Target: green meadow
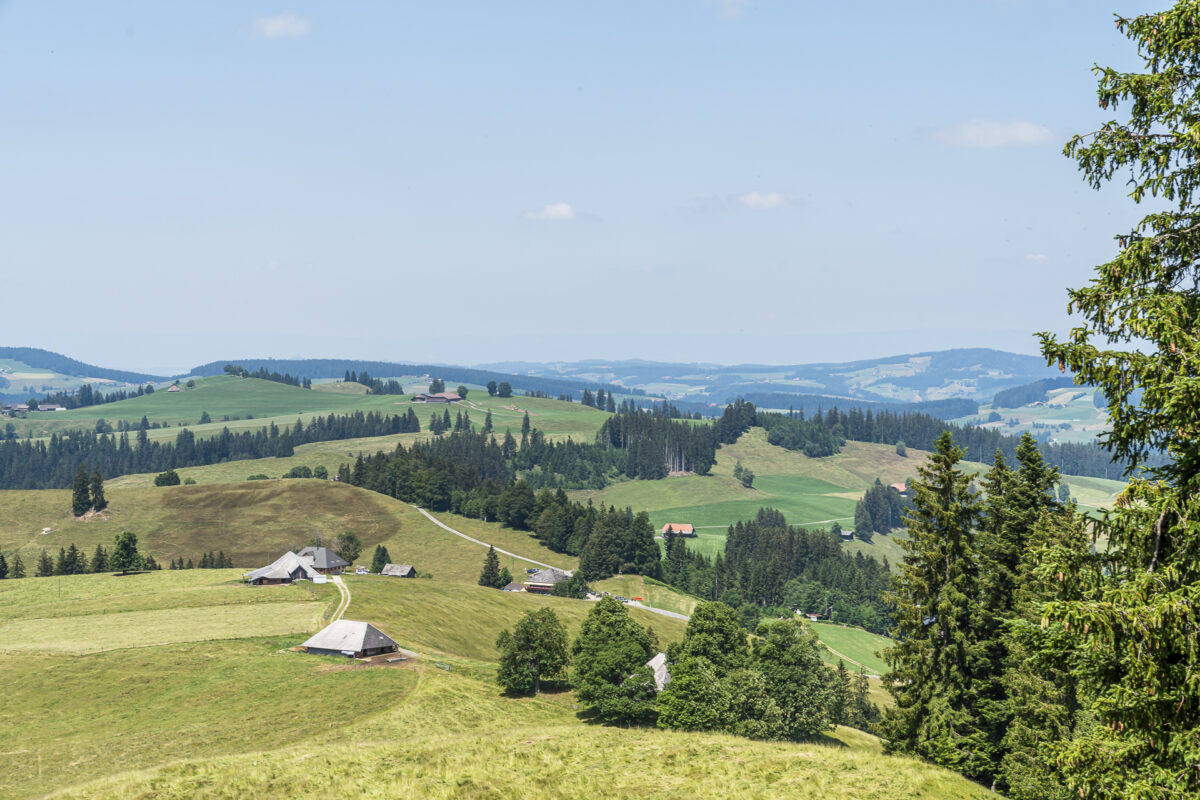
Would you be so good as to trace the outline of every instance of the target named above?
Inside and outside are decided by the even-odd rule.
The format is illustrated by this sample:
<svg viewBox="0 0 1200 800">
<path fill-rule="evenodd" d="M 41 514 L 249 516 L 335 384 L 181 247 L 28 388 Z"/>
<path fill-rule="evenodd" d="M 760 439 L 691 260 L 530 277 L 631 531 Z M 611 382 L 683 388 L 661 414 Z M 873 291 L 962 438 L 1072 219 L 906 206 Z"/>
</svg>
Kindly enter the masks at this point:
<svg viewBox="0 0 1200 800">
<path fill-rule="evenodd" d="M 312 390 L 260 379 L 217 376 L 195 380 L 195 386 L 170 393 L 164 388 L 150 394 L 121 401 L 65 411 L 29 414 L 26 418 L 11 420 L 19 436 L 43 437 L 73 429 L 94 429 L 99 419 L 114 425 L 120 420 L 135 425 L 143 418 L 162 427 L 147 432 L 154 439 L 173 439 L 182 425 L 200 436 L 218 434 L 225 426 L 233 430 L 253 430 L 270 424 L 289 425 L 320 415 L 361 412 L 402 413 L 412 406 L 424 428 L 433 412 L 442 414 L 448 406 L 413 404 L 410 395 L 368 395 L 355 390 L 337 391 L 327 388 L 339 384 L 319 384 Z M 485 389 L 471 388 L 466 400 L 450 408 L 452 419 L 458 410 L 469 412 L 474 423 L 481 425 L 488 410 L 493 413 L 493 425 L 499 433 L 510 427 L 518 435 L 524 414 L 529 413 L 531 424 L 550 435 L 592 439 L 608 414 L 580 404 L 517 395 L 507 398 L 489 397 Z M 206 412 L 213 422 L 200 426 L 199 419 Z"/>
<path fill-rule="evenodd" d="M 569 798 L 696 797 L 716 783 L 742 798 L 850 796 L 858 798 L 984 798 L 984 790 L 950 773 L 914 760 L 882 755 L 877 738 L 840 727 L 819 741 L 795 744 L 758 742 L 730 736 L 602 727 L 580 720 L 569 692 L 551 691 L 535 698 L 506 698 L 495 684 L 495 634 L 533 607 L 552 606 L 573 633 L 590 606 L 585 601 L 518 595 L 437 580 L 347 576 L 353 597 L 347 617 L 368 620 L 424 656 L 399 668 L 367 668 L 341 658 L 314 656 L 292 651 L 335 605 L 333 586 L 251 587 L 231 583 L 228 569 L 128 576 L 73 576 L 56 579 L 4 581 L 7 621 L 31 622 L 60 632 L 60 648 L 0 650 L 7 700 L 0 708 L 0 796 L 20 798 L 46 795 L 95 798 L 236 797 L 263 795 L 318 797 L 351 792 L 367 797 L 477 798 L 529 794 Z M 196 640 L 196 620 L 186 615 L 161 617 L 164 630 L 177 629 L 168 641 L 129 641 L 97 652 L 75 645 L 83 630 L 60 625 L 62 620 L 117 618 L 147 612 L 195 611 L 208 601 L 216 609 L 279 609 L 298 603 L 314 611 L 314 626 L 288 635 L 263 634 L 250 617 L 228 624 L 223 639 Z M 631 609 L 636 619 L 654 627 L 662 645 L 679 639 L 684 623 Z"/>
</svg>

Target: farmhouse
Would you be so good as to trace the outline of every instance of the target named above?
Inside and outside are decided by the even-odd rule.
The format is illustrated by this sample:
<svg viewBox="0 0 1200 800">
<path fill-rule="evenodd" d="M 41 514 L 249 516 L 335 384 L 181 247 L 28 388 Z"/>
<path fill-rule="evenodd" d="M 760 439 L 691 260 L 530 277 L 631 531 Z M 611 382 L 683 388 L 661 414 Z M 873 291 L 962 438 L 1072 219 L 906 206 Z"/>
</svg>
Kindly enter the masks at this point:
<svg viewBox="0 0 1200 800">
<path fill-rule="evenodd" d="M 382 575 L 406 578 L 412 578 L 416 577 L 416 573 L 415 568 L 411 565 L 401 565 L 389 563 L 383 567 L 380 574 Z"/>
<path fill-rule="evenodd" d="M 695 530 L 694 525 L 685 523 L 669 523 L 664 525 L 661 533 L 665 537 L 668 531 L 672 531 L 675 535 L 687 537 L 697 537 Z"/>
<path fill-rule="evenodd" d="M 671 678 L 667 664 L 667 658 L 666 653 L 660 652 L 645 664 L 653 671 L 656 691 L 661 692 L 664 688 L 666 684 L 670 682 Z"/>
<path fill-rule="evenodd" d="M 306 560 L 313 569 L 322 574 L 329 574 L 340 575 L 348 565 L 350 564 L 328 548 L 310 546 L 304 548 L 297 553 L 299 557 Z"/>
<path fill-rule="evenodd" d="M 319 574 L 308 561 L 290 551 L 269 565 L 245 574 L 244 579 L 252 585 L 266 585 L 289 584 L 299 579 L 315 579 Z"/>
<path fill-rule="evenodd" d="M 341 655 L 354 658 L 362 658 L 385 653 L 397 652 L 398 647 L 397 643 L 370 623 L 343 619 L 335 621 L 303 643 L 306 652 L 313 654 L 334 655 Z"/>
<path fill-rule="evenodd" d="M 177 384 L 175 384 L 170 387 L 167 390 L 168 393 L 177 393 L 181 391 L 181 387 Z"/>
<path fill-rule="evenodd" d="M 570 577 L 569 573 L 553 568 L 548 568 L 531 573 L 523 584 L 526 592 L 534 593 L 549 594 L 557 583 L 564 582 Z"/>
<path fill-rule="evenodd" d="M 455 392 L 441 392 L 432 394 L 424 393 L 415 395 L 410 402 L 437 403 L 447 404 L 459 402 L 463 399 Z"/>
<path fill-rule="evenodd" d="M 518 592 L 525 591 L 525 588 L 523 584 L 519 582 L 514 581 L 507 584 L 503 587 L 503 591 L 514 592 Z"/>
<path fill-rule="evenodd" d="M 907 486 L 905 482 L 891 483 L 889 488 L 895 489 L 899 493 L 904 496 L 907 492 Z"/>
<path fill-rule="evenodd" d="M 846 542 L 853 541 L 854 537 L 854 531 L 850 530 L 842 529 L 840 532 L 841 541 Z"/>
</svg>

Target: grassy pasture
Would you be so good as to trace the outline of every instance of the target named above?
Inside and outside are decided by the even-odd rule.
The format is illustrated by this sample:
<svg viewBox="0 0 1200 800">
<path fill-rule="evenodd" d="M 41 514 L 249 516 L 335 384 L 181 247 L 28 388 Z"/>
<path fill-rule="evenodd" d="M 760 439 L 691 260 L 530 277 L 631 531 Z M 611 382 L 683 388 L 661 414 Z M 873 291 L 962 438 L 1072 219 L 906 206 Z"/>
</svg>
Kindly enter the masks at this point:
<svg viewBox="0 0 1200 800">
<path fill-rule="evenodd" d="M 271 587 L 269 591 L 247 591 L 241 580 L 242 570 L 195 570 L 177 571 L 166 570 L 117 576 L 110 573 L 8 581 L 0 582 L 0 624 L 16 620 L 44 620 L 66 617 L 153 611 L 167 609 L 188 609 L 233 606 L 317 603 L 328 605 L 339 596 L 335 586 L 304 583 L 287 586 Z"/>
<path fill-rule="evenodd" d="M 42 414 L 13 420 L 18 436 L 42 437 L 72 429 L 93 429 L 99 418 L 115 424 L 119 419 L 136 425 L 144 415 L 150 423 L 171 426 L 149 430 L 148 435 L 156 439 L 174 439 L 180 425 L 186 426 L 200 437 L 212 435 L 226 426 L 233 430 L 257 429 L 274 423 L 283 426 L 318 415 L 364 412 L 402 413 L 412 406 L 424 428 L 432 412 L 443 413 L 447 407 L 411 403 L 411 395 L 367 395 L 342 384 L 319 384 L 323 388 L 305 389 L 261 379 L 217 376 L 196 380 L 195 386 L 173 394 L 162 389 L 152 394 L 85 408 Z M 525 413 L 529 413 L 531 424 L 549 435 L 569 436 L 590 441 L 608 415 L 591 407 L 549 399 L 515 396 L 509 398 L 489 397 L 484 390 L 471 390 L 466 400 L 450 409 L 452 419 L 458 409 L 469 412 L 475 425 L 482 425 L 488 409 L 492 411 L 494 427 L 501 436 L 507 427 L 518 433 Z M 203 412 L 208 413 L 214 422 L 202 426 L 197 424 Z"/>
<path fill-rule="evenodd" d="M 230 638 L 232 631 L 239 638 L 246 636 L 272 636 L 310 632 L 318 628 L 325 608 L 321 603 L 270 603 L 140 611 L 71 616 L 50 621 L 37 619 L 0 623 L 0 654 L 17 651 L 83 653 Z"/>
<path fill-rule="evenodd" d="M 266 750 L 313 737 L 328 738 L 333 730 L 349 726 L 356 717 L 395 701 L 415 684 L 415 674 L 400 670 L 331 670 L 335 659 L 279 651 L 303 641 L 304 635 L 270 639 L 252 638 L 102 652 L 85 655 L 0 654 L 0 669 L 5 674 L 6 701 L 0 708 L 0 796 L 31 797 L 121 770 L 145 768 L 181 759 Z"/>
<path fill-rule="evenodd" d="M 175 644 L 86 653 L 0 652 L 7 701 L 0 707 L 0 795 L 24 798 L 58 790 L 66 797 L 240 797 L 264 794 L 311 797 L 354 791 L 369 797 L 409 796 L 474 798 L 533 793 L 563 797 L 695 797 L 716 782 L 744 797 L 983 798 L 983 790 L 950 773 L 913 760 L 883 756 L 875 737 L 841 728 L 819 743 L 762 743 L 735 737 L 581 725 L 568 692 L 523 699 L 503 697 L 494 683 L 495 634 L 530 609 L 550 605 L 574 634 L 592 604 L 582 601 L 508 593 L 434 580 L 347 576 L 353 596 L 349 617 L 370 620 L 403 643 L 440 659 L 404 669 L 364 669 L 341 659 L 288 652 L 305 634 L 262 638 L 249 627 L 224 626 L 244 638 L 197 642 L 181 641 L 199 622 L 185 614 L 159 617 L 176 628 Z M 5 597 L 17 617 L 77 623 L 166 611 L 195 612 L 197 597 L 213 602 L 207 609 L 281 610 L 297 602 L 315 609 L 331 606 L 332 586 L 251 588 L 229 585 L 230 571 L 155 572 L 126 578 L 74 576 L 61 597 L 52 588 L 58 579 L 13 581 L 17 593 Z M 663 645 L 682 637 L 683 622 L 631 609 L 634 619 L 654 627 Z"/>
<path fill-rule="evenodd" d="M 477 586 L 452 585 L 435 580 L 389 578 L 381 576 L 348 576 L 345 580 L 352 593 L 351 617 L 371 620 L 404 646 L 422 653 L 479 661 L 494 661 L 499 659 L 494 640 L 502 628 L 511 628 L 525 612 L 548 606 L 559 615 L 573 638 L 592 604 L 586 601 L 501 591 Z M 663 645 L 682 639 L 685 622 L 635 609 L 629 609 L 631 615 L 643 625 L 652 625 Z"/>
<path fill-rule="evenodd" d="M 631 599 L 640 597 L 643 604 L 652 607 L 683 614 L 690 616 L 698 603 L 703 601 L 682 593 L 667 585 L 653 579 L 637 575 L 622 575 L 595 582 L 593 588 Z"/>
<path fill-rule="evenodd" d="M 878 739 L 843 728 L 819 742 L 798 744 L 757 742 L 730 736 L 581 725 L 568 706 L 557 698 L 510 699 L 499 696 L 495 688 L 460 674 L 427 669 L 419 673 L 420 680 L 401 700 L 350 732 L 333 730 L 318 741 L 252 754 L 195 758 L 153 769 L 117 775 L 75 788 L 63 796 L 101 798 L 290 796 L 321 798 L 333 792 L 364 797 L 488 798 L 510 796 L 543 796 L 570 799 L 657 797 L 669 800 L 690 800 L 718 786 L 731 796 L 755 799 L 852 797 L 864 800 L 891 798 L 962 800 L 991 796 L 984 789 L 948 772 L 910 759 L 882 755 Z"/>
<path fill-rule="evenodd" d="M 268 564 L 286 550 L 305 546 L 314 535 L 331 542 L 339 533 L 352 529 L 365 544 L 360 562 L 368 563 L 375 544 L 386 544 L 394 562 L 412 564 L 442 580 L 472 584 L 477 580 L 486 550 L 437 527 L 412 507 L 380 494 L 331 481 L 294 479 L 224 484 L 111 490 L 107 494 L 110 503 L 107 518 L 78 523 L 69 516 L 70 492 L 57 490 L 0 492 L 0 547 L 9 559 L 18 549 L 30 573 L 42 547 L 53 553 L 73 542 L 90 555 L 99 542 L 110 548 L 117 533 L 126 529 L 138 535 L 140 549 L 164 564 L 177 556 L 196 561 L 204 552 L 223 550 L 240 570 Z M 527 534 L 491 524 L 444 514 L 446 524 L 503 549 L 566 568 L 573 568 L 577 560 L 549 552 Z M 516 575 L 532 564 L 501 555 L 501 563 Z M 53 529 L 49 535 L 39 533 L 44 526 Z"/>
<path fill-rule="evenodd" d="M 832 656 L 829 663 L 836 665 L 839 654 L 845 657 L 849 669 L 856 671 L 859 665 L 865 667 L 870 674 L 882 675 L 887 669 L 886 663 L 876 654 L 892 646 L 893 642 L 886 637 L 871 633 L 862 629 L 825 622 L 813 622 L 807 624 L 825 646 L 836 652 Z"/>
</svg>

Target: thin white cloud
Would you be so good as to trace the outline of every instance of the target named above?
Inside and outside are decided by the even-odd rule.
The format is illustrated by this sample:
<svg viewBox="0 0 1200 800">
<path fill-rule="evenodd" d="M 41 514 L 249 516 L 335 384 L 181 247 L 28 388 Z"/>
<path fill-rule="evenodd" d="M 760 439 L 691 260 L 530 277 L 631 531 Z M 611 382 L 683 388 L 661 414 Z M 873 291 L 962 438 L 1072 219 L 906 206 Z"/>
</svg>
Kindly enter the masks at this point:
<svg viewBox="0 0 1200 800">
<path fill-rule="evenodd" d="M 791 204 L 793 200 L 791 195 L 779 192 L 770 192 L 752 191 L 737 198 L 740 204 L 752 210 L 770 210 L 780 208 Z"/>
<path fill-rule="evenodd" d="M 568 221 L 576 219 L 577 215 L 576 211 L 567 202 L 558 202 L 545 205 L 541 210 L 526 212 L 524 215 L 526 219 L 541 221 Z"/>
<path fill-rule="evenodd" d="M 1038 264 L 1050 262 L 1050 258 L 1048 255 L 1041 253 L 1032 253 L 1024 255 L 1024 261 L 1033 264 Z"/>
<path fill-rule="evenodd" d="M 933 135 L 938 142 L 949 146 L 967 148 L 991 148 L 1037 146 L 1052 143 L 1055 139 L 1054 134 L 1045 126 L 1039 123 L 1021 120 L 999 121 L 977 118 L 949 125 L 935 130 Z"/>
<path fill-rule="evenodd" d="M 256 35 L 269 39 L 299 37 L 307 35 L 311 28 L 311 21 L 294 15 L 285 13 L 272 16 L 255 17 L 252 22 L 252 29 Z"/>
<path fill-rule="evenodd" d="M 750 3 L 750 0 L 717 0 L 718 4 L 718 15 L 723 19 L 735 19 L 739 18 L 744 14 Z"/>
</svg>

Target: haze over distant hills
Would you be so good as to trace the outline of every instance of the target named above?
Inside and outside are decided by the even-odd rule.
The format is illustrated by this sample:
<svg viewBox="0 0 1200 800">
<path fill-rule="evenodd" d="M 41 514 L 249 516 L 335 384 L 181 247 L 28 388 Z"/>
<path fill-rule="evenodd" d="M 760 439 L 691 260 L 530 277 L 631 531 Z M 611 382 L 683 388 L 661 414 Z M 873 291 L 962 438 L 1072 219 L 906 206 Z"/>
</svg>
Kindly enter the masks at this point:
<svg viewBox="0 0 1200 800">
<path fill-rule="evenodd" d="M 726 366 L 709 363 L 678 363 L 631 360 L 609 361 L 599 360 L 541 363 L 513 361 L 479 365 L 483 368 L 512 373 L 610 383 L 644 390 L 649 394 L 696 401 L 725 402 L 739 395 L 800 394 L 850 398 L 873 402 L 908 403 L 960 398 L 988 401 L 997 391 L 1061 375 L 1041 358 L 985 348 L 970 348 L 897 355 L 853 362 L 786 365 L 745 364 Z"/>
<path fill-rule="evenodd" d="M 178 376 L 155 376 L 90 365 L 49 351 L 27 348 L 0 348 L 0 396 L 23 399 L 33 394 L 76 389 L 85 382 L 102 385 L 123 382 L 167 381 L 175 378 L 220 374 L 227 363 L 321 380 L 341 378 L 347 371 L 368 372 L 378 378 L 431 375 L 448 381 L 482 385 L 489 381 L 509 381 L 517 392 L 535 391 L 578 398 L 584 387 L 671 400 L 687 407 L 721 405 L 742 396 L 761 406 L 788 408 L 853 400 L 860 404 L 939 404 L 952 400 L 973 403 L 990 401 L 996 392 L 1062 375 L 1038 357 L 982 348 L 923 352 L 850 362 L 785 365 L 652 362 L 637 359 L 613 361 L 592 359 L 572 362 L 500 362 L 472 367 L 347 359 L 221 359 L 206 363 Z M 928 409 L 931 413 L 958 416 L 974 413 L 974 409 Z"/>
</svg>

